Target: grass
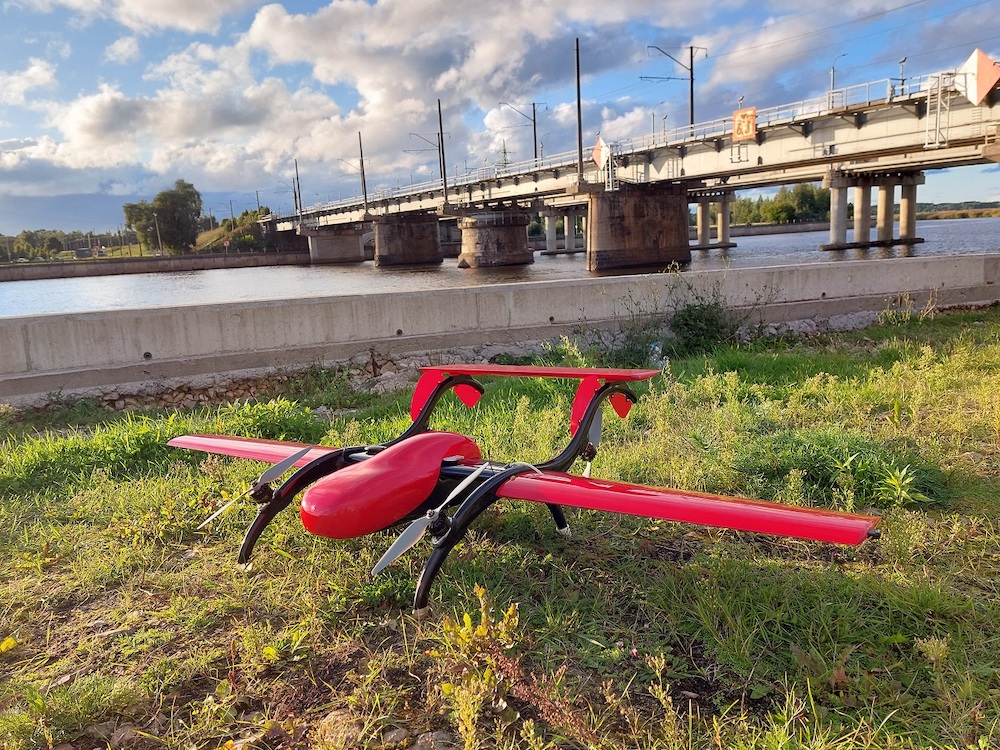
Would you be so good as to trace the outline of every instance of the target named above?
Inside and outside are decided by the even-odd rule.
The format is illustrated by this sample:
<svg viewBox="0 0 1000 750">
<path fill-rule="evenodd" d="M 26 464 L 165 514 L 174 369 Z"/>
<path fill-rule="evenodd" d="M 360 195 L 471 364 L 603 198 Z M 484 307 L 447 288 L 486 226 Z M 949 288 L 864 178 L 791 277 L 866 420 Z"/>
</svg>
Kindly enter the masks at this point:
<svg viewBox="0 0 1000 750">
<path fill-rule="evenodd" d="M 234 556 L 254 508 L 243 503 L 201 532 L 200 521 L 252 482 L 262 465 L 169 449 L 170 436 L 197 431 L 341 444 L 375 442 L 394 436 L 408 423 L 406 397 L 379 400 L 351 392 L 340 374 L 314 368 L 280 399 L 182 411 L 110 415 L 80 403 L 38 413 L 0 412 L 0 713 L 0 746 L 14 750 L 51 746 L 145 748 L 409 747 L 421 733 L 442 732 L 464 748 L 948 748 L 986 750 L 1000 741 L 1000 309 L 929 316 L 892 315 L 885 325 L 836 336 L 727 345 L 673 362 L 644 390 L 627 421 L 608 417 L 594 476 L 881 513 L 883 538 L 856 548 L 844 548 L 590 512 L 569 512 L 574 539 L 557 536 L 545 507 L 510 503 L 490 509 L 452 555 L 433 588 L 433 617 L 419 621 L 409 616 L 411 593 L 429 546 L 424 541 L 376 580 L 367 573 L 396 536 L 393 532 L 340 542 L 309 536 L 291 511 L 278 517 L 261 539 L 250 571 L 239 570 Z M 475 410 L 447 399 L 434 425 L 472 434 L 491 459 L 542 460 L 565 441 L 572 383 L 492 380 Z M 549 353 L 549 363 L 606 364 L 568 342 Z M 330 423 L 311 412 L 318 405 L 357 410 Z"/>
</svg>

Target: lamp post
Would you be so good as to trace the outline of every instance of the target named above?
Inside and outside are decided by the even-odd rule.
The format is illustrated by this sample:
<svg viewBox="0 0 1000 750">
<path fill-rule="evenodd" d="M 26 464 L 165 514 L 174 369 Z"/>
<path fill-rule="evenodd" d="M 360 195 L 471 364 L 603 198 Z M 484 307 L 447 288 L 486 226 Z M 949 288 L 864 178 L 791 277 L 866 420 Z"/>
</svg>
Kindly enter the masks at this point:
<svg viewBox="0 0 1000 750">
<path fill-rule="evenodd" d="M 499 102 L 500 105 L 505 106 L 511 109 L 532 122 L 533 134 L 534 158 L 537 163 L 539 156 L 539 150 L 537 132 L 537 116 L 536 103 L 531 102 L 532 113 L 530 117 L 512 104 L 505 102 Z"/>
<path fill-rule="evenodd" d="M 905 64 L 907 59 L 908 58 L 904 56 L 899 60 L 900 72 L 899 78 L 900 82 L 900 94 L 902 95 L 905 90 Z"/>
<path fill-rule="evenodd" d="M 539 140 L 539 158 L 544 160 L 544 138 L 552 134 L 550 133 L 544 133 Z"/>
<path fill-rule="evenodd" d="M 661 48 L 655 45 L 648 45 L 647 49 L 654 49 L 669 58 L 682 68 L 688 72 L 689 86 L 689 118 L 692 129 L 695 121 L 694 106 L 694 63 L 696 50 L 700 50 L 704 51 L 707 57 L 708 52 L 707 48 L 693 45 L 689 46 L 689 64 L 686 65 L 678 60 Z M 669 77 L 661 80 L 678 80 Z M 650 79 L 655 79 L 651 77 L 644 77 Z"/>
<path fill-rule="evenodd" d="M 835 57 L 830 67 L 830 92 L 834 91 L 836 87 L 835 84 L 835 67 L 836 61 L 843 57 L 847 55 L 847 53 L 843 53 Z"/>
<path fill-rule="evenodd" d="M 163 250 L 162 245 L 162 241 L 159 228 L 157 215 L 154 211 L 153 215 L 157 238 L 158 246 L 158 255 L 162 256 Z"/>
</svg>

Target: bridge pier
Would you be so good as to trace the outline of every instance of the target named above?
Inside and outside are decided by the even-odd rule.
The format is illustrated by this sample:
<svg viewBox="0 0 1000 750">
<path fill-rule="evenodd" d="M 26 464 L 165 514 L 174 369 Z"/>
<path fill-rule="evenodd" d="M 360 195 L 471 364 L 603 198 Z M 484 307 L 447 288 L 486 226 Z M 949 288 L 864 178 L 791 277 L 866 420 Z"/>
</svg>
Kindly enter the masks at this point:
<svg viewBox="0 0 1000 750">
<path fill-rule="evenodd" d="M 458 267 L 464 268 L 488 267 L 529 264 L 534 262 L 534 254 L 528 242 L 527 227 L 531 221 L 528 212 L 518 207 L 474 212 L 460 218 L 458 224 L 461 231 L 461 251 L 458 257 Z"/>
<path fill-rule="evenodd" d="M 924 173 L 913 173 L 902 176 L 901 183 L 900 214 L 899 220 L 901 244 L 909 244 L 923 241 L 916 236 L 916 209 L 917 185 L 924 183 Z"/>
<path fill-rule="evenodd" d="M 916 205 L 917 185 L 925 182 L 922 172 L 882 174 L 874 177 L 862 177 L 831 171 L 824 179 L 824 186 L 830 189 L 831 206 L 830 211 L 830 243 L 821 246 L 820 250 L 840 250 L 852 248 L 889 247 L 896 245 L 909 245 L 923 242 L 922 238 L 916 237 Z M 852 243 L 846 240 L 847 224 L 846 195 L 849 185 L 855 188 L 854 236 Z M 901 185 L 900 214 L 900 232 L 898 240 L 894 238 L 894 191 L 897 184 Z M 876 217 L 876 238 L 871 240 L 871 190 L 873 182 L 878 187 Z"/>
<path fill-rule="evenodd" d="M 347 224 L 345 225 L 335 225 L 313 228 L 299 227 L 298 234 L 307 238 L 311 265 L 358 262 L 367 261 L 364 245 L 364 235 L 369 230 L 367 224 Z"/>
<path fill-rule="evenodd" d="M 375 253 L 375 266 L 433 264 L 438 264 L 443 262 L 438 218 L 435 213 L 421 212 L 377 216 L 374 221 Z"/>
<path fill-rule="evenodd" d="M 733 195 L 732 191 L 725 190 L 708 193 L 701 193 L 696 196 L 696 243 L 692 249 L 704 250 L 711 249 L 722 249 L 735 247 L 735 243 L 731 242 L 730 235 L 730 204 Z M 711 203 L 717 204 L 716 240 L 713 244 L 711 237 Z"/>
<path fill-rule="evenodd" d="M 546 243 L 545 252 L 548 254 L 555 254 L 557 251 L 557 223 L 555 214 L 551 213 L 543 214 L 545 225 L 545 237 Z"/>
<path fill-rule="evenodd" d="M 564 216 L 564 243 L 565 251 L 569 253 L 580 251 L 585 251 L 587 246 L 587 237 L 586 228 L 584 228 L 583 237 L 583 247 L 579 247 L 577 243 L 577 219 L 580 214 L 578 210 L 571 210 Z M 584 222 L 586 225 L 586 217 Z"/>
<path fill-rule="evenodd" d="M 867 181 L 862 181 L 855 185 L 853 243 L 857 244 L 870 245 L 871 231 L 871 184 Z"/>
<path fill-rule="evenodd" d="M 894 205 L 894 192 L 895 184 L 892 178 L 884 178 L 880 180 L 878 187 L 876 222 L 876 242 L 881 245 L 890 245 L 893 239 Z"/>
<path fill-rule="evenodd" d="M 691 258 L 688 235 L 687 189 L 679 184 L 624 184 L 616 191 L 607 191 L 600 187 L 594 187 L 588 195 L 588 217 L 586 225 L 586 258 L 588 272 L 617 268 L 651 266 L 663 267 L 673 263 L 687 263 Z"/>
</svg>

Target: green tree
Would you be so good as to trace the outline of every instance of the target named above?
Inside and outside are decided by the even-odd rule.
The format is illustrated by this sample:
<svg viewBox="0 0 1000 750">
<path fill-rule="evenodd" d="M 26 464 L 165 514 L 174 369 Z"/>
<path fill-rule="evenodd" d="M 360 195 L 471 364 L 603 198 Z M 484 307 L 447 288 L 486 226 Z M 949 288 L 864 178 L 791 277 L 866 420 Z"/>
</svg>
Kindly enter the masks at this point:
<svg viewBox="0 0 1000 750">
<path fill-rule="evenodd" d="M 189 252 L 196 243 L 199 229 L 199 218 L 202 212 L 202 200 L 200 194 L 191 183 L 178 179 L 172 189 L 161 191 L 151 202 L 143 201 L 124 205 L 123 210 L 127 226 L 134 231 L 149 248 L 162 246 L 172 252 Z"/>
</svg>

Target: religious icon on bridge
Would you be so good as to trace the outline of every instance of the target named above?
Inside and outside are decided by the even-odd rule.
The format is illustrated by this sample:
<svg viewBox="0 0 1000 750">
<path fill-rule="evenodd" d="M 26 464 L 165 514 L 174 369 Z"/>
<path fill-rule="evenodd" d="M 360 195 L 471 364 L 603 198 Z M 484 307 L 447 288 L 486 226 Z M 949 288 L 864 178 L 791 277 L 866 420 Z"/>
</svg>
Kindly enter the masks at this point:
<svg viewBox="0 0 1000 750">
<path fill-rule="evenodd" d="M 752 140 L 756 138 L 756 107 L 750 107 L 737 110 L 733 112 L 733 142 Z"/>
</svg>

